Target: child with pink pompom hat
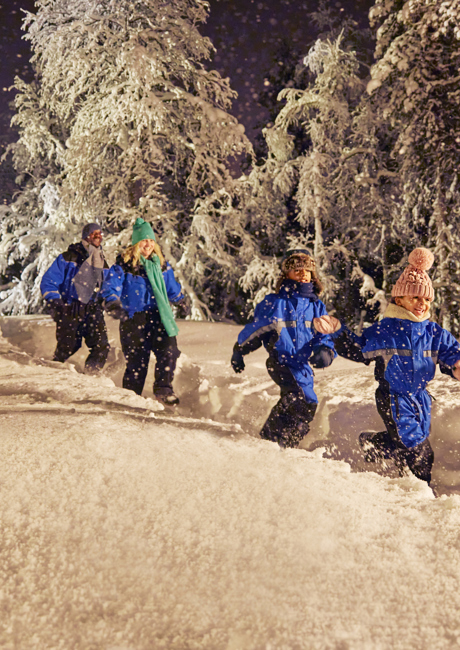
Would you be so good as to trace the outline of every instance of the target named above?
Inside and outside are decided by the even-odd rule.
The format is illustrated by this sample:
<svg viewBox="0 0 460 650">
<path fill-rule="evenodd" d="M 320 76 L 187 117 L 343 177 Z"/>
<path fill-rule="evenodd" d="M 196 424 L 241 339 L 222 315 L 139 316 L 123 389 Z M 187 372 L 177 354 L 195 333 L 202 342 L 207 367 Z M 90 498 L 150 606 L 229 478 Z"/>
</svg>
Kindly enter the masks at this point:
<svg viewBox="0 0 460 650">
<path fill-rule="evenodd" d="M 375 361 L 375 375 L 378 385 L 375 396 L 377 408 L 386 428 L 384 432 L 368 432 L 360 434 L 360 443 L 369 462 L 393 458 L 402 475 L 407 467 L 418 478 L 430 483 L 434 456 L 429 440 L 431 417 L 431 398 L 426 389 L 428 382 L 433 380 L 437 362 L 442 372 L 460 381 L 460 344 L 449 332 L 430 320 L 430 306 L 434 296 L 433 285 L 427 273 L 434 261 L 434 255 L 425 248 L 417 248 L 408 256 L 409 263 L 395 284 L 391 292 L 392 298 L 381 320 L 365 330 L 360 337 L 343 326 L 338 319 L 328 316 L 323 316 L 314 320 L 314 328 L 320 333 L 332 335 L 337 354 L 352 360 L 368 364 Z"/>
</svg>

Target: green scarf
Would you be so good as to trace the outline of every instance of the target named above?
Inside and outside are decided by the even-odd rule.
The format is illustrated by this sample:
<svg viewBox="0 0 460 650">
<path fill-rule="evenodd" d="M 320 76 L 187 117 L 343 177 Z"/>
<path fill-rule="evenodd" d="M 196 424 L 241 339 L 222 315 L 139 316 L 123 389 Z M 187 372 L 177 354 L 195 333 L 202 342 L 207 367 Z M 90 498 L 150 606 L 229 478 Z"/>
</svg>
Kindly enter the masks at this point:
<svg viewBox="0 0 460 650">
<path fill-rule="evenodd" d="M 152 259 L 147 259 L 141 255 L 141 262 L 145 270 L 153 291 L 159 312 L 161 320 L 164 326 L 168 336 L 176 336 L 179 332 L 169 301 L 159 259 L 157 255 L 153 255 Z"/>
</svg>

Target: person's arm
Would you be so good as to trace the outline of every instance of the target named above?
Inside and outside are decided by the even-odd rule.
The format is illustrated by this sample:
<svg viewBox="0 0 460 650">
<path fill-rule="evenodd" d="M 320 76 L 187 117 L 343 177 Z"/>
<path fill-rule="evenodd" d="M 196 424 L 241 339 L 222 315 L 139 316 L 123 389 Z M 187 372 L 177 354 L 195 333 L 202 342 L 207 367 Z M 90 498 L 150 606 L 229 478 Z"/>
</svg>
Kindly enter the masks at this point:
<svg viewBox="0 0 460 650">
<path fill-rule="evenodd" d="M 311 366 L 318 369 L 330 366 L 337 355 L 334 346 L 334 342 L 330 334 L 323 333 L 316 331 L 313 324 L 316 318 L 320 318 L 324 316 L 328 316 L 326 307 L 322 301 L 318 301 L 314 303 L 314 316 L 312 325 L 313 337 L 302 349 L 300 353 Z"/>
<path fill-rule="evenodd" d="M 268 346 L 271 342 L 274 346 L 279 336 L 276 326 L 276 321 L 272 321 L 269 316 L 271 309 L 271 305 L 264 300 L 256 306 L 253 321 L 247 324 L 239 334 L 238 339 L 234 346 L 231 360 L 231 364 L 235 372 L 240 373 L 245 369 L 244 356 L 258 349 L 263 345 Z"/>
<path fill-rule="evenodd" d="M 115 263 L 109 270 L 103 282 L 100 293 L 106 306 L 115 301 L 119 301 L 120 303 L 125 274 L 121 266 Z"/>
<path fill-rule="evenodd" d="M 103 282 L 100 294 L 103 301 L 105 310 L 110 316 L 123 322 L 128 318 L 128 314 L 122 305 L 121 298 L 125 274 L 121 266 L 114 264 L 109 270 Z"/>
<path fill-rule="evenodd" d="M 351 331 L 337 319 L 326 315 L 319 318 L 315 318 L 313 324 L 316 331 L 329 334 L 333 340 L 335 349 L 338 355 L 350 360 L 368 365 L 371 361 L 364 357 L 362 350 L 365 342 L 364 336 L 359 337 Z"/>
<path fill-rule="evenodd" d="M 185 295 L 182 291 L 182 287 L 175 277 L 174 272 L 169 262 L 166 262 L 166 268 L 163 272 L 163 276 L 167 293 L 168 298 L 170 302 L 177 304 L 184 300 Z"/>
<path fill-rule="evenodd" d="M 441 372 L 448 375 L 460 381 L 460 344 L 451 333 L 444 329 L 441 334 L 441 338 L 439 350 L 438 360 Z"/>
<path fill-rule="evenodd" d="M 67 263 L 65 261 L 62 255 L 59 255 L 44 274 L 40 284 L 40 288 L 43 298 L 48 301 L 51 300 L 62 300 L 62 298 L 59 287 L 63 284 L 65 277 L 65 271 Z"/>
<path fill-rule="evenodd" d="M 40 288 L 43 297 L 46 303 L 44 312 L 49 314 L 55 322 L 59 322 L 64 306 L 64 301 L 60 292 L 60 288 L 64 282 L 67 263 L 62 255 L 59 255 L 44 274 L 41 281 Z"/>
</svg>

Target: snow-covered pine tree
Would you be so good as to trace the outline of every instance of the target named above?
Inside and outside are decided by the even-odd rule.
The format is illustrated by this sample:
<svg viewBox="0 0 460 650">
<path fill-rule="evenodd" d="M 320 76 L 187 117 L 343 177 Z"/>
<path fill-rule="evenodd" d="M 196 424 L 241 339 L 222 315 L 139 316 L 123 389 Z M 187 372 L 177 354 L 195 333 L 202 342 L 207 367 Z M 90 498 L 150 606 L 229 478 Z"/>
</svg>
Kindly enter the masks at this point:
<svg viewBox="0 0 460 650">
<path fill-rule="evenodd" d="M 36 0 L 37 12 L 26 16 L 25 25 L 32 46 L 36 80 L 32 86 L 18 82 L 16 123 L 21 133 L 15 150 L 21 151 L 19 171 L 33 175 L 36 167 L 49 165 L 49 177 L 41 172 L 38 184 L 53 184 L 60 198 L 56 219 L 72 241 L 85 221 L 97 219 L 112 233 L 112 248 L 127 243 L 129 235 L 129 226 L 138 215 L 151 222 L 171 258 L 177 261 L 187 250 L 189 266 L 200 267 L 200 254 L 206 255 L 206 233 L 212 226 L 212 213 L 202 213 L 199 221 L 193 219 L 194 201 L 231 184 L 230 159 L 252 150 L 243 129 L 227 111 L 234 93 L 225 79 L 202 65 L 213 50 L 210 41 L 200 35 L 197 25 L 205 20 L 208 4 L 202 0 Z M 52 233 L 43 239 L 42 215 L 36 215 L 36 225 L 44 247 L 53 248 Z M 23 307 L 28 310 L 36 305 L 36 293 L 32 292 Z M 197 279 L 181 277 L 182 281 L 196 298 L 191 286 Z M 22 294 L 31 293 L 29 277 Z M 11 290 L 2 297 L 11 305 Z M 196 299 L 196 316 L 203 313 Z M 32 105 L 37 109 L 29 122 Z"/>
<path fill-rule="evenodd" d="M 294 198 L 295 221 L 286 217 L 286 207 L 282 219 L 274 212 L 268 214 L 263 228 L 274 230 L 276 226 L 280 234 L 272 243 L 278 245 L 271 252 L 278 255 L 290 247 L 305 247 L 311 249 L 319 265 L 322 277 L 326 280 L 327 296 L 351 322 L 360 323 L 361 309 L 355 308 L 347 311 L 343 305 L 356 303 L 359 293 L 353 282 L 362 283 L 365 276 L 359 266 L 362 260 L 379 265 L 383 253 L 381 242 L 385 216 L 385 179 L 392 173 L 386 170 L 378 144 L 377 131 L 370 103 L 362 99 L 365 85 L 358 74 L 359 63 L 354 52 L 343 50 L 340 37 L 334 41 L 317 41 L 305 60 L 314 75 L 314 83 L 305 89 L 287 89 L 280 93 L 285 102 L 272 127 L 265 130 L 269 153 L 266 162 L 252 171 L 248 179 L 256 195 L 263 195 L 275 206 Z M 263 289 L 259 269 L 263 267 L 261 254 L 254 256 L 242 281 L 244 286 L 260 293 Z M 302 128 L 309 146 L 300 153 L 294 145 L 295 135 Z M 361 272 L 352 272 L 356 264 Z M 253 228 L 248 218 L 248 230 Z"/>
<path fill-rule="evenodd" d="M 460 9 L 458 3 L 448 0 L 441 2 L 378 0 L 370 13 L 371 22 L 377 29 L 376 63 L 372 69 L 372 79 L 368 88 L 381 115 L 392 130 L 391 153 L 396 162 L 401 185 L 401 209 L 397 226 L 405 235 L 407 253 L 418 244 L 426 245 L 435 253 L 436 265 L 433 277 L 436 290 L 435 301 L 439 323 L 458 335 L 460 331 L 459 309 L 460 295 L 460 201 L 458 161 L 460 156 L 460 114 L 458 108 L 460 96 Z"/>
</svg>

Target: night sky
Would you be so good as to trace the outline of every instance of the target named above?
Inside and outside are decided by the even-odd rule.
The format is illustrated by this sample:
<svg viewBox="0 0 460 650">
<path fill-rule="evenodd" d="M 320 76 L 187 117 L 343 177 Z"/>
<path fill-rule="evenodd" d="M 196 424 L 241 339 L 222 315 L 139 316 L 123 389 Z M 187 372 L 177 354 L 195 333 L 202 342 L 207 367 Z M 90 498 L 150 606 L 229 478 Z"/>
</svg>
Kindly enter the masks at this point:
<svg viewBox="0 0 460 650">
<path fill-rule="evenodd" d="M 7 104 L 14 98 L 14 92 L 7 90 L 12 84 L 16 75 L 26 79 L 31 79 L 31 70 L 29 65 L 30 51 L 29 43 L 22 38 L 24 34 L 21 28 L 24 13 L 21 9 L 34 11 L 34 0 L 0 0 L 0 110 L 3 114 Z"/>
<path fill-rule="evenodd" d="M 232 88 L 238 91 L 239 97 L 234 103 L 232 113 L 245 125 L 247 134 L 252 140 L 255 126 L 267 119 L 267 112 L 257 101 L 259 93 L 264 89 L 264 81 L 268 71 L 273 64 L 276 51 L 283 38 L 287 37 L 302 54 L 306 54 L 314 39 L 314 30 L 308 13 L 317 9 L 317 2 L 310 0 L 210 0 L 210 13 L 207 23 L 200 28 L 201 33 L 209 37 L 217 50 L 210 67 L 218 70 L 222 76 L 230 78 Z M 24 14 L 21 9 L 34 12 L 34 0 L 0 0 L 0 100 L 1 140 L 11 139 L 8 125 L 11 114 L 7 104 L 13 100 L 14 92 L 7 89 L 12 85 L 15 74 L 30 81 L 32 73 L 28 63 L 30 51 L 28 42 L 23 40 L 24 32 L 20 29 Z M 365 25 L 368 11 L 373 2 L 369 0 L 334 2 L 338 11 L 348 12 L 353 8 L 354 14 L 362 17 L 362 24 Z"/>
</svg>

